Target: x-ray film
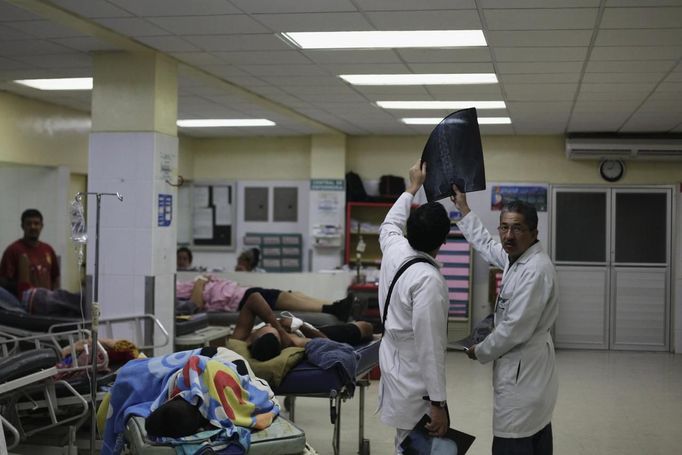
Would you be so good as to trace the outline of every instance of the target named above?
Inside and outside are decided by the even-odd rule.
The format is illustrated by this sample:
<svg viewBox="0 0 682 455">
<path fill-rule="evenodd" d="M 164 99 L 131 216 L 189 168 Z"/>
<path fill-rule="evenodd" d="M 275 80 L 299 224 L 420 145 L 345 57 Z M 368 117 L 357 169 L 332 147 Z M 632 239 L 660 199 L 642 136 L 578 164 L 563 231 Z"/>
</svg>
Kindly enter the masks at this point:
<svg viewBox="0 0 682 455">
<path fill-rule="evenodd" d="M 434 201 L 449 197 L 452 193 L 451 185 L 455 184 L 464 192 L 470 192 L 482 190 L 486 188 L 482 148 L 476 108 L 469 108 L 452 113 L 443 119 L 433 130 L 426 144 L 421 158 L 427 165 L 427 174 L 424 188 L 428 201 Z"/>
</svg>

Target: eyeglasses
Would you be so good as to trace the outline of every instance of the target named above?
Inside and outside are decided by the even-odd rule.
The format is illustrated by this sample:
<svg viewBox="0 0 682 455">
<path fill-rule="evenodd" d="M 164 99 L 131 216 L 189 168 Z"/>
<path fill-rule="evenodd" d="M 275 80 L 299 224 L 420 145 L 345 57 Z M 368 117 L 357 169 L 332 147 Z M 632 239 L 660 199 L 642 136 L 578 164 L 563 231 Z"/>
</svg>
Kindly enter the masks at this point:
<svg viewBox="0 0 682 455">
<path fill-rule="evenodd" d="M 497 228 L 500 234 L 507 234 L 511 229 L 511 231 L 514 235 L 518 235 L 527 232 L 529 229 L 523 225 L 515 224 L 510 226 L 508 225 L 501 225 Z"/>
</svg>

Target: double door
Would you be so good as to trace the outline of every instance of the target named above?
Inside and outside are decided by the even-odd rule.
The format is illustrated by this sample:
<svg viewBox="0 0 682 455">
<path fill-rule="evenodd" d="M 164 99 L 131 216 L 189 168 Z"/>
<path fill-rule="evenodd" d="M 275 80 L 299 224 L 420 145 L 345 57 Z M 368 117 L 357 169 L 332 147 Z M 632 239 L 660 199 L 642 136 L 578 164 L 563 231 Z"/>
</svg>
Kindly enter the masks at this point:
<svg viewBox="0 0 682 455">
<path fill-rule="evenodd" d="M 570 348 L 642 350 L 669 350 L 670 336 L 672 188 L 659 187 L 619 188 L 554 187 L 552 191 L 553 212 L 552 233 L 552 255 L 559 277 L 560 307 L 555 330 L 556 346 Z"/>
</svg>

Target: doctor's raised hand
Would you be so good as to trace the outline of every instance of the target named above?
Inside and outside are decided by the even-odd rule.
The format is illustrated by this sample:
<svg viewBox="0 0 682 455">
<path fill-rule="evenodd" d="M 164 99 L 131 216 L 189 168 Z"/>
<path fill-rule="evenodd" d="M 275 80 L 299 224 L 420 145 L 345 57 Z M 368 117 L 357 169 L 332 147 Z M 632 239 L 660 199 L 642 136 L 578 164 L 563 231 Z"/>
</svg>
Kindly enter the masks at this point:
<svg viewBox="0 0 682 455">
<path fill-rule="evenodd" d="M 454 183 L 452 186 L 453 194 L 450 198 L 455 205 L 457 209 L 461 212 L 462 216 L 466 216 L 471 210 L 470 209 L 467 202 L 466 193 L 462 192 Z"/>
<path fill-rule="evenodd" d="M 409 187 L 405 190 L 413 195 L 420 189 L 424 182 L 426 177 L 426 162 L 421 162 L 423 161 L 419 160 L 409 169 L 409 178 L 410 182 Z"/>
</svg>

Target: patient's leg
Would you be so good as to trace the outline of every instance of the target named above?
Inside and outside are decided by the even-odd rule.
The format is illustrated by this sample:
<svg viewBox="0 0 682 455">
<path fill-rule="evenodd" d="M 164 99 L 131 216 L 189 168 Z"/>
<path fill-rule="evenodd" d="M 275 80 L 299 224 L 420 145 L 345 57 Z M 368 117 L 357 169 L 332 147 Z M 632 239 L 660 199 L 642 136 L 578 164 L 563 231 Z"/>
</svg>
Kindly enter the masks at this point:
<svg viewBox="0 0 682 455">
<path fill-rule="evenodd" d="M 300 292 L 281 292 L 276 302 L 275 309 L 282 310 L 296 311 L 323 312 L 332 314 L 340 320 L 344 322 L 348 320 L 355 297 L 351 293 L 345 298 L 334 302 L 330 302 L 314 298 Z"/>
</svg>

